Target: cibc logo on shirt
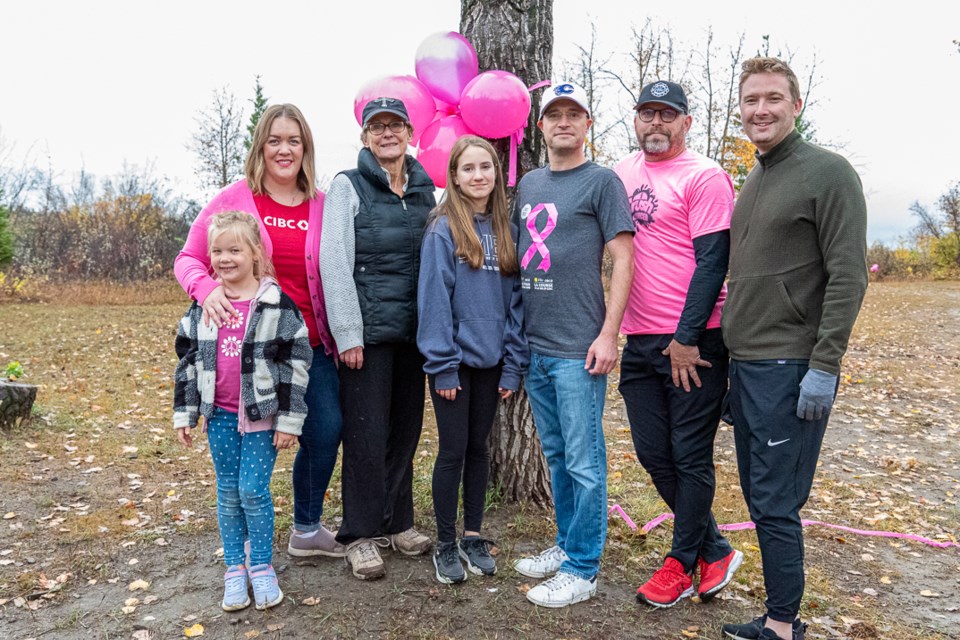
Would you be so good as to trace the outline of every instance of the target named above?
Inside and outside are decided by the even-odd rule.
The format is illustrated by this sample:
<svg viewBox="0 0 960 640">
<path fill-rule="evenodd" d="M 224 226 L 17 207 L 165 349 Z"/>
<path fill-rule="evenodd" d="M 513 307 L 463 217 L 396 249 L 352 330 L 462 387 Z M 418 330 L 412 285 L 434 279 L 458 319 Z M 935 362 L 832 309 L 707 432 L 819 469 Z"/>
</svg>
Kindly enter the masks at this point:
<svg viewBox="0 0 960 640">
<path fill-rule="evenodd" d="M 268 215 L 263 217 L 263 222 L 265 226 L 283 229 L 298 229 L 302 231 L 308 231 L 308 219 L 298 220 L 277 217 Z"/>
</svg>

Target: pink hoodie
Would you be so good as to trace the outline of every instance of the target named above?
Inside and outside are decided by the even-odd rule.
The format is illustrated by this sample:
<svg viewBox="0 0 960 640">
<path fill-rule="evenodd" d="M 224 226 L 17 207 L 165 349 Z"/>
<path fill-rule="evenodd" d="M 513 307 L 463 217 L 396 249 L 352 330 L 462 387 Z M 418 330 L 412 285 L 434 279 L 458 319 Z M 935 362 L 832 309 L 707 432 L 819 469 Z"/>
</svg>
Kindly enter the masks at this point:
<svg viewBox="0 0 960 640">
<path fill-rule="evenodd" d="M 207 243 L 207 230 L 210 216 L 227 211 L 242 211 L 254 215 L 258 221 L 266 253 L 272 257 L 272 242 L 253 200 L 253 194 L 244 179 L 222 189 L 201 212 L 193 223 L 184 246 L 175 260 L 174 271 L 176 278 L 188 295 L 202 304 L 205 299 L 219 284 L 212 276 Z M 335 344 L 329 331 L 319 271 L 319 246 L 322 228 L 324 194 L 318 191 L 317 196 L 309 201 L 309 219 L 304 260 L 313 314 L 327 356 L 335 356 Z M 305 318 L 306 323 L 312 318 Z"/>
</svg>

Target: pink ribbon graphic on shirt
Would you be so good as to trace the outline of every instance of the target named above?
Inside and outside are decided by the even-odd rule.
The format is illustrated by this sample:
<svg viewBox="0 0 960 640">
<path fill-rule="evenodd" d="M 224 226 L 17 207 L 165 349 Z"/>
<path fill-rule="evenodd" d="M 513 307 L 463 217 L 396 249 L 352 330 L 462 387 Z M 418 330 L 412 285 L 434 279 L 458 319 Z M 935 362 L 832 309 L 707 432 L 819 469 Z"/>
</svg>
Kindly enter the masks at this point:
<svg viewBox="0 0 960 640">
<path fill-rule="evenodd" d="M 535 254 L 539 253 L 542 259 L 538 268 L 545 272 L 549 271 L 551 264 L 549 250 L 546 246 L 545 241 L 557 225 L 558 213 L 554 203 L 541 203 L 532 209 L 527 217 L 527 227 L 532 243 L 522 258 L 521 267 L 525 269 L 533 258 Z M 536 227 L 536 219 L 542 210 L 547 210 L 547 221 L 542 232 L 538 231 Z"/>
</svg>

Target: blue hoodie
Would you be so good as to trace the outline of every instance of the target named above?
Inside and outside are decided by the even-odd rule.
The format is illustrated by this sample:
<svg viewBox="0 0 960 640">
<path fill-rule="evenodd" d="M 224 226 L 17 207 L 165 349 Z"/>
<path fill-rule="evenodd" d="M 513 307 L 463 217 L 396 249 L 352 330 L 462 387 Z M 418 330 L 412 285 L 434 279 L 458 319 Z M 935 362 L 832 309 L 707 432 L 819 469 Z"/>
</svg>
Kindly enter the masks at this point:
<svg viewBox="0 0 960 640">
<path fill-rule="evenodd" d="M 419 324 L 417 334 L 417 346 L 426 359 L 423 371 L 436 376 L 435 389 L 455 389 L 459 387 L 459 368 L 461 363 L 474 368 L 493 368 L 503 359 L 503 365 L 499 388 L 516 390 L 529 362 L 529 351 L 523 328 L 523 316 L 519 276 L 501 277 L 497 262 L 496 241 L 489 216 L 479 215 L 474 216 L 475 229 L 483 246 L 484 262 L 482 269 L 474 269 L 462 258 L 455 255 L 456 249 L 446 215 L 427 225 L 422 246 L 418 293 Z M 512 241 L 516 243 L 517 229 L 511 224 Z"/>
</svg>

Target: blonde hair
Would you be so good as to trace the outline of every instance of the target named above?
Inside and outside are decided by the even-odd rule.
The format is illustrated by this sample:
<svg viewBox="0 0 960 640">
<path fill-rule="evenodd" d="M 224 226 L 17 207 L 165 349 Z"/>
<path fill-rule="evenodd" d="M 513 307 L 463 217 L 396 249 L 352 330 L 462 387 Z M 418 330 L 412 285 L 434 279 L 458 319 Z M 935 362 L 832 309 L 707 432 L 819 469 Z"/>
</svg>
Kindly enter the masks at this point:
<svg viewBox="0 0 960 640">
<path fill-rule="evenodd" d="M 742 70 L 739 80 L 739 93 L 742 98 L 742 88 L 746 80 L 752 75 L 762 73 L 773 73 L 783 75 L 787 80 L 789 85 L 792 101 L 795 102 L 801 98 L 798 78 L 786 62 L 774 57 L 758 56 L 747 60 L 742 63 Z"/>
<path fill-rule="evenodd" d="M 261 280 L 263 276 L 275 277 L 275 272 L 271 259 L 266 253 L 261 237 L 259 225 L 254 216 L 245 212 L 235 211 L 218 213 L 210 218 L 207 233 L 207 240 L 208 252 L 215 239 L 226 232 L 232 232 L 234 237 L 249 248 L 254 257 L 254 265 L 253 272 L 256 279 Z"/>
<path fill-rule="evenodd" d="M 315 155 L 312 133 L 301 111 L 294 105 L 287 103 L 269 106 L 261 116 L 254 131 L 249 152 L 245 164 L 245 175 L 248 186 L 254 194 L 260 195 L 266 193 L 264 185 L 265 164 L 263 156 L 263 148 L 269 137 L 270 130 L 274 121 L 282 117 L 292 120 L 299 126 L 303 151 L 302 163 L 297 178 L 297 186 L 309 199 L 316 198 Z"/>
<path fill-rule="evenodd" d="M 447 174 L 447 187 L 441 202 L 431 215 L 434 220 L 443 214 L 447 216 L 457 255 L 461 257 L 474 269 L 481 269 L 484 261 L 483 247 L 473 224 L 474 210 L 455 183 L 459 161 L 464 152 L 471 147 L 481 148 L 491 156 L 495 171 L 495 186 L 488 199 L 485 213 L 490 214 L 496 241 L 496 251 L 499 269 L 502 275 L 513 276 L 519 273 L 516 246 L 510 230 L 506 196 L 499 157 L 490 143 L 485 139 L 475 136 L 464 136 L 457 140 L 451 151 Z"/>
</svg>

